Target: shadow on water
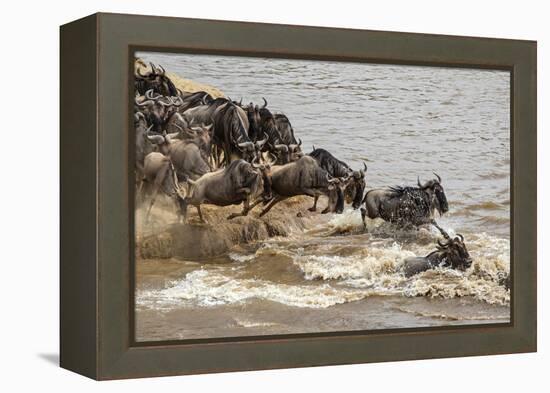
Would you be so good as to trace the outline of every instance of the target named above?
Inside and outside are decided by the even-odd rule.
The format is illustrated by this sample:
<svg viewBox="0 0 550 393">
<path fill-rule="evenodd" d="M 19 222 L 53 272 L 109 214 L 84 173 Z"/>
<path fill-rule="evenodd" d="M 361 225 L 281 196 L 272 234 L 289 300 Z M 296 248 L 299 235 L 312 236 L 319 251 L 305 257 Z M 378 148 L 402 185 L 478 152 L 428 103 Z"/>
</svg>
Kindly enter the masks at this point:
<svg viewBox="0 0 550 393">
<path fill-rule="evenodd" d="M 53 365 L 58 366 L 59 366 L 60 360 L 59 354 L 55 353 L 41 353 L 37 355 L 37 356 L 43 360 Z"/>
</svg>

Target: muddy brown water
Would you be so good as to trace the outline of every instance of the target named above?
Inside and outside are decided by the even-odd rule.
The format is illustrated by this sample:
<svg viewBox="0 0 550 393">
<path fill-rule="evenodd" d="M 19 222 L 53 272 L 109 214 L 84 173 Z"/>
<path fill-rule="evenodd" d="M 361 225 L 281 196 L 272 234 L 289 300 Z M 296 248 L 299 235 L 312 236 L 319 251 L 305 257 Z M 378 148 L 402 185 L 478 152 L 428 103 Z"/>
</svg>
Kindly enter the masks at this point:
<svg viewBox="0 0 550 393">
<path fill-rule="evenodd" d="M 287 113 L 307 152 L 310 146 L 323 147 L 358 169 L 364 159 L 368 163 L 367 188 L 416 184 L 416 178 L 429 179 L 433 170 L 442 176 L 451 211 L 437 220 L 451 234 L 462 233 L 475 263 L 466 273 L 441 268 L 406 279 L 400 269 L 407 256 L 425 255 L 433 250 L 438 233 L 428 228 L 407 233 L 379 220 L 369 220 L 365 231 L 362 227 L 359 213 L 348 208 L 342 215 L 323 215 L 306 211 L 311 201 L 304 197 L 282 204 L 260 220 L 256 210 L 248 217 L 226 222 L 225 215 L 240 208 L 204 208 L 208 224 L 199 224 L 193 208 L 189 225 L 176 225 L 172 205 L 162 202 L 155 208 L 152 222 L 144 226 L 140 211 L 137 215 L 137 257 L 136 330 L 138 340 L 156 340 L 217 337 L 504 322 L 509 320 L 510 293 L 497 282 L 510 271 L 509 73 L 500 71 L 322 62 L 192 55 L 140 54 L 140 58 L 163 65 L 170 72 L 218 87 L 233 99 L 258 102 L 265 96 L 272 110 Z"/>
</svg>

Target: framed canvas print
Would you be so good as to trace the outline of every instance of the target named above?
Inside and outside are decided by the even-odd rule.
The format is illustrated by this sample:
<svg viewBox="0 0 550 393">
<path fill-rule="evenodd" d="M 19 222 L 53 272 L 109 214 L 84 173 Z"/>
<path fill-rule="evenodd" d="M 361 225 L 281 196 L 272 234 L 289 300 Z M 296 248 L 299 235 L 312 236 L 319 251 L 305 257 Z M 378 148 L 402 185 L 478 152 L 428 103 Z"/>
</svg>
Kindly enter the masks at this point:
<svg viewBox="0 0 550 393">
<path fill-rule="evenodd" d="M 98 14 L 61 26 L 61 366 L 96 379 L 107 379 L 536 351 L 536 43 L 528 41 L 445 36 L 109 14 Z"/>
</svg>

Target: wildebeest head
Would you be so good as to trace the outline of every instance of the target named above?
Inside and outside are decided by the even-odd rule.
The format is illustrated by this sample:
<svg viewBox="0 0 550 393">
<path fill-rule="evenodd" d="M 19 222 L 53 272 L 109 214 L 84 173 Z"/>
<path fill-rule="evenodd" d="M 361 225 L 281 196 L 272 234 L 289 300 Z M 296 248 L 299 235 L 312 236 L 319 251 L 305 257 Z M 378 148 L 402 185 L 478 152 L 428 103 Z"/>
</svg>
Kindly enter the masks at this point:
<svg viewBox="0 0 550 393">
<path fill-rule="evenodd" d="M 269 145 L 269 149 L 276 157 L 278 165 L 279 164 L 286 164 L 290 162 L 290 151 L 288 146 L 284 144 L 280 143 L 272 145 Z"/>
<path fill-rule="evenodd" d="M 344 190 L 348 182 L 349 178 L 332 178 L 327 173 L 328 189 L 328 195 L 329 199 L 328 204 L 329 211 L 338 213 L 339 214 L 343 213 L 344 209 Z"/>
<path fill-rule="evenodd" d="M 256 158 L 252 164 L 253 168 L 259 171 L 262 177 L 263 186 L 263 190 L 262 197 L 264 201 L 268 201 L 273 198 L 272 189 L 271 165 L 274 162 L 270 161 L 262 164 L 258 163 L 258 158 Z"/>
<path fill-rule="evenodd" d="M 146 134 L 147 138 L 152 144 L 157 145 L 159 152 L 165 155 L 169 155 L 170 149 L 170 142 L 171 144 L 170 136 L 164 130 L 162 134 L 150 134 L 149 132 L 151 127 L 147 130 Z"/>
<path fill-rule="evenodd" d="M 351 177 L 352 181 L 346 189 L 346 191 L 349 195 L 352 200 L 352 205 L 353 209 L 359 208 L 362 202 L 364 191 L 366 187 L 366 179 L 367 165 L 363 162 L 363 169 L 357 170 L 352 172 Z"/>
<path fill-rule="evenodd" d="M 255 159 L 256 155 L 256 149 L 254 143 L 250 141 L 244 141 L 246 142 L 241 142 L 236 144 L 237 147 L 241 154 L 242 159 L 243 159 L 248 162 L 252 162 Z"/>
<path fill-rule="evenodd" d="M 460 234 L 453 238 L 449 238 L 444 244 L 439 239 L 437 247 L 440 259 L 452 268 L 464 271 L 470 267 L 472 263 L 472 259 L 464 243 L 464 237 Z"/>
<path fill-rule="evenodd" d="M 150 63 L 151 70 L 144 74 L 140 68 L 137 68 L 135 76 L 136 88 L 142 95 L 147 90 L 151 89 L 156 93 L 166 96 L 177 96 L 178 92 L 172 81 L 166 76 L 166 72 L 162 66 L 156 66 L 152 63 Z"/>
<path fill-rule="evenodd" d="M 430 180 L 423 184 L 421 184 L 420 179 L 417 180 L 418 187 L 425 191 L 429 193 L 432 198 L 435 207 L 441 216 L 448 211 L 448 202 L 444 190 L 443 186 L 441 184 L 441 177 L 434 172 L 437 179 Z"/>
<path fill-rule="evenodd" d="M 246 108 L 247 116 L 249 123 L 249 136 L 251 140 L 255 140 L 259 138 L 262 134 L 260 128 L 261 128 L 260 123 L 261 121 L 259 111 L 259 107 L 251 102 Z"/>
<path fill-rule="evenodd" d="M 301 138 L 300 140 L 299 138 L 298 143 L 294 144 L 290 144 L 288 145 L 289 153 L 289 158 L 290 162 L 292 162 L 296 161 L 304 155 L 304 154 L 301 148 L 302 142 Z"/>
</svg>

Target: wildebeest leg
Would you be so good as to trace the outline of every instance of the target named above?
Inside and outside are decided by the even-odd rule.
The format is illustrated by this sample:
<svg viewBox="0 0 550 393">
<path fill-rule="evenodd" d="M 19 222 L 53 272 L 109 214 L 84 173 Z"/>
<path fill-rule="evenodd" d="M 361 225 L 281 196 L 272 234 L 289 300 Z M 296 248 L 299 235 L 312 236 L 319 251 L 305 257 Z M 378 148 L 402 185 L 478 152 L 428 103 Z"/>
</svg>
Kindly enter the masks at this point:
<svg viewBox="0 0 550 393">
<path fill-rule="evenodd" d="M 236 217 L 245 216 L 247 215 L 251 208 L 250 207 L 249 199 L 247 197 L 243 202 L 243 210 L 239 213 L 234 213 L 230 214 L 227 218 L 228 220 L 232 219 Z"/>
<path fill-rule="evenodd" d="M 196 207 L 198 212 L 199 218 L 202 223 L 206 223 L 206 222 L 203 217 L 201 210 L 200 205 L 197 205 Z"/>
<path fill-rule="evenodd" d="M 366 208 L 361 208 L 360 211 L 361 211 L 361 215 L 363 224 L 363 228 L 366 229 L 367 225 L 366 224 L 366 220 L 367 212 Z"/>
<path fill-rule="evenodd" d="M 433 225 L 438 229 L 445 239 L 450 239 L 450 237 L 446 231 L 441 227 L 439 226 L 435 220 L 432 220 L 431 223 Z"/>
<path fill-rule="evenodd" d="M 275 198 L 271 200 L 271 201 L 264 209 L 260 214 L 259 217 L 261 217 L 267 213 L 274 205 L 283 200 L 287 197 L 277 196 Z"/>
<path fill-rule="evenodd" d="M 168 166 L 164 166 L 158 173 L 155 179 L 153 186 L 153 190 L 149 207 L 147 211 L 146 218 L 146 222 L 149 222 L 150 214 L 158 193 L 163 183 L 165 178 L 168 173 L 169 168 Z"/>
<path fill-rule="evenodd" d="M 314 202 L 313 206 L 308 209 L 309 211 L 314 212 L 316 211 L 317 204 L 319 197 L 320 196 L 316 195 L 314 197 Z"/>
</svg>

